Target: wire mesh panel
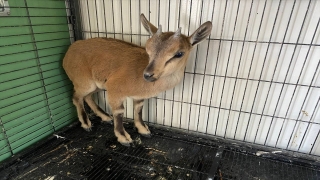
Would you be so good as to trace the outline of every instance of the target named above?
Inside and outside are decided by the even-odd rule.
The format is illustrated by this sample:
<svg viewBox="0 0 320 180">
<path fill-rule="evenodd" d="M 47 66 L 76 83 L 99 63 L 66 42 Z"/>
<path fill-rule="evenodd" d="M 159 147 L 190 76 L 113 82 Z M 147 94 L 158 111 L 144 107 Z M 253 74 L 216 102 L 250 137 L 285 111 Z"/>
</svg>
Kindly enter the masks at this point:
<svg viewBox="0 0 320 180">
<path fill-rule="evenodd" d="M 146 121 L 222 137 L 232 139 L 315 155 L 320 155 L 319 137 L 320 127 L 320 114 L 319 110 L 320 90 L 319 65 L 320 61 L 319 19 L 320 15 L 317 11 L 320 7 L 320 1 L 304 0 L 290 0 L 286 1 L 274 0 L 255 1 L 251 0 L 235 0 L 231 1 L 217 0 L 206 1 L 186 0 L 173 0 L 157 1 L 137 0 L 133 1 L 125 0 L 118 1 L 110 0 L 104 0 L 86 1 L 81 0 L 75 1 L 79 5 L 80 23 L 77 30 L 84 39 L 98 37 L 110 37 L 120 39 L 143 46 L 149 37 L 148 33 L 140 26 L 139 15 L 143 12 L 152 24 L 157 25 L 161 24 L 164 31 L 175 31 L 178 27 L 182 27 L 182 33 L 189 35 L 202 23 L 209 20 L 213 23 L 212 34 L 192 51 L 185 72 L 184 79 L 178 86 L 159 95 L 145 102 L 143 116 Z M 108 92 L 96 93 L 96 100 L 101 107 L 110 112 L 106 99 Z M 132 100 L 128 100 L 126 106 L 126 117 L 133 118 Z"/>
<path fill-rule="evenodd" d="M 76 117 L 75 111 L 71 102 L 72 89 L 72 85 L 65 74 L 61 66 L 61 61 L 68 47 L 71 43 L 67 12 L 65 1 L 56 1 L 48 0 L 44 1 L 32 0 L 17 0 L 9 2 L 10 12 L 9 16 L 0 16 L 0 110 L 0 161 L 15 154 L 25 148 L 45 137 L 64 126 L 71 123 Z"/>
</svg>

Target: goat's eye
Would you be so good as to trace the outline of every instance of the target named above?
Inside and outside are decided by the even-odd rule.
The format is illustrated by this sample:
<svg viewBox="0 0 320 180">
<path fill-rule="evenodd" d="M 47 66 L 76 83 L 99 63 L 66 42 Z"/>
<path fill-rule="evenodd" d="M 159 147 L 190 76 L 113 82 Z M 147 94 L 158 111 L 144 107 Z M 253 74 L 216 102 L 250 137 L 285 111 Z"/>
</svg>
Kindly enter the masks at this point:
<svg viewBox="0 0 320 180">
<path fill-rule="evenodd" d="M 185 54 L 183 52 L 179 52 L 175 54 L 174 57 L 175 58 L 180 58 Z"/>
</svg>

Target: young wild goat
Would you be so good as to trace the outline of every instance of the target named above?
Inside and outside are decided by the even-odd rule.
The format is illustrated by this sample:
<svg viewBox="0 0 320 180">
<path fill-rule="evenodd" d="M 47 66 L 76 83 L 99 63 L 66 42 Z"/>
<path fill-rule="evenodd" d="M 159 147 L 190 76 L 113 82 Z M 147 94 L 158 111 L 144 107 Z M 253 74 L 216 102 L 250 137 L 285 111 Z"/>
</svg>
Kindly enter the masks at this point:
<svg viewBox="0 0 320 180">
<path fill-rule="evenodd" d="M 84 100 L 88 105 L 103 121 L 111 122 L 112 118 L 97 106 L 92 99 L 91 94 L 103 89 L 107 91 L 109 103 L 112 109 L 114 121 L 114 133 L 120 143 L 124 145 L 129 145 L 132 141 L 131 137 L 125 130 L 122 122 L 124 111 L 123 103 L 127 96 L 133 98 L 134 104 L 134 124 L 140 134 L 146 136 L 151 135 L 147 125 L 143 122 L 141 113 L 144 100 L 154 96 L 177 85 L 183 77 L 188 57 L 192 48 L 203 40 L 210 34 L 212 26 L 211 22 L 207 22 L 203 24 L 189 37 L 182 34 L 180 28 L 175 32 L 162 32 L 160 24 L 158 29 L 147 20 L 143 14 L 141 14 L 141 20 L 142 24 L 153 37 L 147 40 L 145 48 L 119 40 L 106 38 L 96 38 L 77 41 L 70 46 L 63 60 L 63 67 L 74 86 L 73 102 L 77 109 L 78 117 L 82 127 L 89 132 L 92 125 L 84 109 Z"/>
</svg>

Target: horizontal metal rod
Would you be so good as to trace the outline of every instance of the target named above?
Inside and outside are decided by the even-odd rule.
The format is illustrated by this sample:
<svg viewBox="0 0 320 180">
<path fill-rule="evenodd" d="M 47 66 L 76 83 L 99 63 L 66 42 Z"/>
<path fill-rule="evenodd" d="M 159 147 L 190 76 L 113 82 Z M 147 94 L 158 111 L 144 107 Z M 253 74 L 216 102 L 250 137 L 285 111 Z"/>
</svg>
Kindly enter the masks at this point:
<svg viewBox="0 0 320 180">
<path fill-rule="evenodd" d="M 302 84 L 298 84 L 282 82 L 265 80 L 259 79 L 245 78 L 230 76 L 215 75 L 211 74 L 202 73 L 184 72 L 187 74 L 199 75 L 208 76 L 214 77 L 227 78 L 238 80 L 245 80 L 261 82 L 269 83 L 273 83 L 287 85 L 300 86 L 305 87 L 320 88 L 320 86 L 313 86 Z"/>
<path fill-rule="evenodd" d="M 14 25 L 4 26 L 0 26 L 0 28 L 9 28 L 24 27 L 33 27 L 40 26 L 44 26 L 55 25 L 53 26 L 58 25 L 73 25 L 70 23 L 59 23 L 57 24 L 33 24 L 29 25 L 31 24 L 21 25 Z"/>
<path fill-rule="evenodd" d="M 41 87 L 42 87 L 44 86 L 39 86 L 37 87 L 36 87 L 27 91 L 23 91 L 22 93 L 14 94 L 16 95 L 9 96 L 5 98 L 1 98 L 0 100 L 4 100 L 12 97 L 16 97 L 15 96 L 23 94 L 27 92 L 30 92 Z M 66 79 L 63 79 L 53 83 L 48 84 L 44 85 L 47 86 L 51 84 L 58 83 L 63 81 L 68 80 L 68 78 L 64 78 Z M 23 85 L 23 86 L 26 85 L 36 82 L 40 81 L 38 79 L 37 81 L 31 82 Z M 71 84 L 70 82 L 69 84 Z M 63 87 L 62 85 L 61 87 Z"/>
<path fill-rule="evenodd" d="M 255 115 L 267 117 L 278 118 L 285 120 L 289 120 L 296 121 L 300 122 L 313 124 L 320 125 L 320 123 L 314 122 L 305 121 L 297 119 L 291 119 L 283 117 L 274 116 L 270 115 L 250 112 L 239 110 L 231 109 L 215 106 L 201 104 L 195 103 L 193 103 L 182 101 L 173 100 L 164 98 L 154 97 L 154 99 L 164 100 L 169 101 L 180 103 L 194 105 L 202 107 L 207 107 L 212 108 L 226 110 L 241 113 L 243 113 Z"/>
<path fill-rule="evenodd" d="M 31 9 L 73 9 L 75 8 L 67 7 L 60 8 L 56 7 L 45 7 L 41 6 L 43 7 L 38 6 L 40 7 L 36 7 L 28 6 L 29 7 L 21 6 L 9 6 L 10 9 L 12 8 L 13 10 L 13 8 L 20 9 L 26 8 Z M 4 8 L 8 7 L 8 6 L 4 6 Z"/>
<path fill-rule="evenodd" d="M 18 36 L 33 35 L 45 34 L 56 33 L 66 32 L 69 33 L 75 31 L 73 30 L 65 30 L 63 31 L 51 31 L 47 32 L 35 33 L 19 34 L 10 35 L 0 36 L 0 38 L 7 37 Z"/>
<path fill-rule="evenodd" d="M 17 78 L 8 80 L 6 81 L 2 81 L 2 83 L 8 82 L 19 79 L 33 75 L 39 74 L 39 72 L 34 72 L 36 73 L 30 74 L 27 76 Z M 57 69 L 62 69 L 60 68 L 54 68 L 49 70 L 43 71 L 41 72 L 46 72 Z M 50 77 L 42 78 L 44 79 L 40 78 L 37 80 L 40 80 L 47 79 L 51 77 L 53 77 L 55 76 L 50 76 Z M 34 66 L 37 67 L 39 66 Z M 30 68 L 32 68 L 31 66 Z M 26 69 L 28 69 L 27 67 Z M 19 71 L 18 69 L 17 71 Z"/>
<path fill-rule="evenodd" d="M 24 51 L 12 53 L 4 54 L 0 55 L 0 58 L 2 56 L 6 56 L 15 54 L 19 54 L 28 52 L 32 52 L 42 50 L 50 49 L 60 47 L 71 46 L 69 45 L 62 45 L 60 46 L 56 46 L 44 48 L 31 50 L 27 51 Z"/>
<path fill-rule="evenodd" d="M 17 60 L 13 62 L 1 64 L 2 65 L 0 66 L 5 65 L 11 64 L 18 63 L 31 60 L 36 59 L 34 58 L 28 58 L 30 59 Z M 66 53 L 55 53 L 57 54 L 52 54 L 44 56 L 40 56 L 37 58 L 41 58 L 48 57 L 58 55 L 64 54 Z M 0 74 L 4 74 L 5 73 L 0 73 Z"/>
<path fill-rule="evenodd" d="M 5 116 L 9 114 L 13 113 L 22 109 L 24 108 L 19 108 L 21 109 L 18 109 L 14 111 L 12 111 L 6 114 L 5 114 L 1 116 Z M 54 99 L 56 100 L 52 102 L 52 104 L 57 102 L 63 99 L 65 99 L 65 97 L 58 99 Z M 43 100 L 39 100 L 41 101 L 38 101 L 28 106 L 30 106 L 36 104 L 40 102 L 43 102 Z M 53 96 L 48 99 L 50 99 L 60 95 L 60 94 Z M 65 91 L 67 92 L 71 92 L 74 90 L 68 90 L 70 91 Z M 6 123 L 2 123 L 4 124 L 8 123 L 7 121 Z M 16 104 L 18 103 L 13 103 Z M 28 99 L 30 99 L 29 97 Z"/>
<path fill-rule="evenodd" d="M 277 44 L 282 45 L 280 44 L 289 45 L 293 45 L 310 46 L 320 46 L 320 44 L 315 44 L 309 43 L 311 44 L 303 43 L 295 43 L 285 42 L 267 41 L 261 41 L 243 40 L 232 39 L 216 38 L 206 38 L 206 40 L 217 41 L 221 41 L 236 42 L 240 42 L 257 43 L 273 44 Z M 151 36 L 147 34 L 127 33 L 123 33 L 119 32 L 120 33 L 113 32 L 109 32 L 91 31 L 81 31 L 79 32 L 85 33 L 106 34 L 124 35 L 128 35 L 128 36 L 132 35 L 143 36 Z"/>
<path fill-rule="evenodd" d="M 30 44 L 43 42 L 47 42 L 59 40 L 63 40 L 70 39 L 70 37 L 66 37 L 68 38 L 60 38 L 56 39 L 44 40 L 38 41 L 26 42 L 22 43 L 12 44 L 4 45 L 0 46 L 0 48 L 3 47 L 17 46 L 18 45 Z"/>
</svg>

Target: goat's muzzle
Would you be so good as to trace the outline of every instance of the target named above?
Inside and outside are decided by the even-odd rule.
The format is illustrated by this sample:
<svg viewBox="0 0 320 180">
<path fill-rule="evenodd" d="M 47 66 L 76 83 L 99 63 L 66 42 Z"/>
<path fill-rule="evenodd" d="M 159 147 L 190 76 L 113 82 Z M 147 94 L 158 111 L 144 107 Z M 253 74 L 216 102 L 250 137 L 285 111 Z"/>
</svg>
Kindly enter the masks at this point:
<svg viewBox="0 0 320 180">
<path fill-rule="evenodd" d="M 154 77 L 154 73 L 148 72 L 144 72 L 143 76 L 146 81 L 153 82 L 157 80 L 158 79 Z"/>
</svg>

